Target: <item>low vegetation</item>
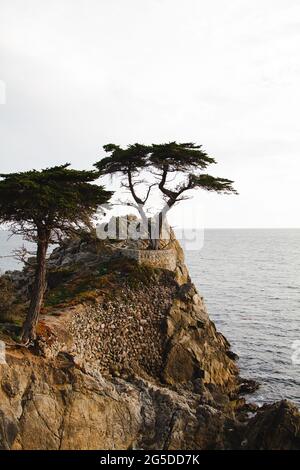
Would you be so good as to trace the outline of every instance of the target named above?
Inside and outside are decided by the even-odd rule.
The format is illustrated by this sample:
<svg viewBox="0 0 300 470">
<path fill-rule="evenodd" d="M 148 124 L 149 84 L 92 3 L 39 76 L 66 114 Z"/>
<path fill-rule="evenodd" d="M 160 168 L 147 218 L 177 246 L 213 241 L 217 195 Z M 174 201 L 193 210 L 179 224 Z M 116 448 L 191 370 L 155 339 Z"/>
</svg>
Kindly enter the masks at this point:
<svg viewBox="0 0 300 470">
<path fill-rule="evenodd" d="M 17 325 L 21 325 L 25 317 L 26 313 L 26 299 L 19 297 L 16 293 L 13 284 L 10 279 L 5 276 L 1 276 L 0 279 L 0 324 L 7 323 L 11 323 Z"/>
<path fill-rule="evenodd" d="M 119 289 L 124 282 L 132 288 L 138 288 L 142 284 L 148 285 L 154 283 L 158 275 L 161 275 L 162 270 L 157 269 L 145 266 L 138 265 L 134 260 L 130 260 L 126 258 L 117 258 L 84 271 L 77 265 L 50 271 L 48 275 L 49 279 L 48 284 L 49 287 L 45 296 L 45 304 L 42 313 L 50 313 L 55 308 L 61 308 L 70 306 L 87 301 L 95 302 L 99 296 L 105 296 L 107 298 L 113 297 L 116 289 Z"/>
</svg>

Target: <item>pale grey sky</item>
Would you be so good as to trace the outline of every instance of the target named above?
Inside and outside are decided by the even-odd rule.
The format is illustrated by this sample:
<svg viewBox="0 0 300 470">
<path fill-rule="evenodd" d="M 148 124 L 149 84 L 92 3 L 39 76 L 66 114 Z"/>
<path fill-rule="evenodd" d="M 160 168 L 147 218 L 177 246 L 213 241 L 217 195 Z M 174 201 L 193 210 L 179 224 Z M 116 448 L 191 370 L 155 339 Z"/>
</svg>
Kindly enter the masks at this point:
<svg viewBox="0 0 300 470">
<path fill-rule="evenodd" d="M 147 143 L 175 140 L 202 143 L 207 152 L 220 163 L 211 170 L 214 174 L 234 179 L 240 196 L 225 196 L 197 193 L 193 206 L 194 214 L 181 207 L 191 226 L 198 217 L 206 227 L 300 227 L 299 195 L 300 101 L 300 0 L 121 0 L 0 0 L 0 34 L 1 48 L 0 79 L 6 83 L 6 103 L 0 107 L 1 172 L 43 167 L 70 161 L 75 167 L 84 168 L 91 166 L 101 154 L 102 145 L 109 142 L 125 145 L 137 141 Z"/>
</svg>

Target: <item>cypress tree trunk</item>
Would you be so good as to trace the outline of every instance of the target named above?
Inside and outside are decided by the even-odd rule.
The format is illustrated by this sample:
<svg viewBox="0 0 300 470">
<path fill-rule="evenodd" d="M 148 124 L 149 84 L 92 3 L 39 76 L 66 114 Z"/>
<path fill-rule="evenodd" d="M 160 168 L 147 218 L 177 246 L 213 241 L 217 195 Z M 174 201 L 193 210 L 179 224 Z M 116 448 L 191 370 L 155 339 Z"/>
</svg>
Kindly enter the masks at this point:
<svg viewBox="0 0 300 470">
<path fill-rule="evenodd" d="M 156 221 L 154 218 L 155 224 L 154 229 L 156 237 L 152 239 L 151 223 L 151 219 L 149 222 L 149 227 L 148 225 L 149 231 L 149 235 L 150 241 L 149 248 L 153 250 L 159 250 L 160 248 L 160 243 L 162 235 L 163 228 L 166 221 L 166 216 L 164 212 L 165 211 L 163 211 L 156 215 Z"/>
<path fill-rule="evenodd" d="M 48 244 L 48 240 L 44 231 L 43 233 L 38 233 L 37 254 L 37 265 L 35 275 L 35 279 L 29 308 L 25 322 L 24 322 L 21 335 L 22 341 L 25 344 L 32 341 L 36 339 L 36 326 L 38 322 L 40 312 L 43 302 L 46 285 L 46 259 Z"/>
</svg>

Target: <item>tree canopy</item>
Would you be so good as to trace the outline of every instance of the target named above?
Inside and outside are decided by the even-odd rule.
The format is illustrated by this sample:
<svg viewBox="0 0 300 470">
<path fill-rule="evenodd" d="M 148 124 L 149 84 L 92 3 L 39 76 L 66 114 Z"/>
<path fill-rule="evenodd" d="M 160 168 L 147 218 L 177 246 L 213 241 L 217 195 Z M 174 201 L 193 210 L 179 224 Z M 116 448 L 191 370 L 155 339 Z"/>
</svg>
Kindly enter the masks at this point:
<svg viewBox="0 0 300 470">
<path fill-rule="evenodd" d="M 8 223 L 14 233 L 21 234 L 26 239 L 37 243 L 37 263 L 34 287 L 27 317 L 23 327 L 22 335 L 24 342 L 30 341 L 35 338 L 35 329 L 42 304 L 45 289 L 46 261 L 47 249 L 50 243 L 56 243 L 62 236 L 67 235 L 72 231 L 77 228 L 90 226 L 91 220 L 100 205 L 106 203 L 113 194 L 102 187 L 92 183 L 98 178 L 98 173 L 94 171 L 85 171 L 70 169 L 68 164 L 59 166 L 44 169 L 40 171 L 33 170 L 24 172 L 5 174 L 0 174 L 0 223 Z"/>
<path fill-rule="evenodd" d="M 138 175 L 141 171 L 150 168 L 151 163 L 149 157 L 151 150 L 151 146 L 147 146 L 136 143 L 137 144 L 130 145 L 125 149 L 123 149 L 119 146 L 112 144 L 104 145 L 104 151 L 111 154 L 107 157 L 102 159 L 98 162 L 95 165 L 101 176 L 106 175 L 120 174 L 126 177 L 128 189 L 129 189 L 136 203 L 142 205 L 146 203 L 149 196 L 149 191 L 145 198 L 135 192 L 136 181 L 134 181 L 134 177 Z"/>
<path fill-rule="evenodd" d="M 190 190 L 199 188 L 220 193 L 237 193 L 232 185 L 233 181 L 228 179 L 212 176 L 203 172 L 210 164 L 216 164 L 215 159 L 208 156 L 201 146 L 193 143 L 182 143 L 170 142 L 170 143 L 158 145 L 154 144 L 149 155 L 149 161 L 153 171 L 157 170 L 159 179 L 158 186 L 165 198 L 169 209 L 177 202 L 184 193 Z M 169 178 L 174 175 L 175 185 L 172 186 L 169 182 Z"/>
<path fill-rule="evenodd" d="M 113 192 L 106 191 L 103 187 L 91 183 L 97 179 L 98 175 L 96 171 L 86 171 L 70 169 L 70 163 L 65 165 L 57 166 L 39 171 L 35 170 L 24 172 L 5 174 L 0 174 L 0 223 L 6 222 L 12 224 L 17 231 L 34 241 L 37 234 L 38 229 L 43 227 L 52 232 L 49 242 L 56 242 L 57 236 L 79 225 L 88 223 L 91 217 L 96 211 L 98 206 L 108 201 Z"/>
<path fill-rule="evenodd" d="M 203 150 L 202 146 L 191 142 L 185 143 L 170 142 L 161 144 L 143 145 L 137 143 L 124 148 L 114 144 L 104 145 L 104 151 L 110 154 L 95 164 L 101 176 L 119 174 L 123 180 L 123 186 L 128 188 L 139 211 L 143 219 L 145 219 L 145 208 L 152 190 L 156 187 L 162 196 L 165 205 L 157 211 L 156 218 L 162 220 L 169 209 L 181 200 L 187 198 L 190 190 L 197 189 L 226 194 L 237 193 L 233 186 L 233 180 L 213 176 L 206 173 L 207 166 L 216 163 L 215 159 L 211 157 Z M 142 174 L 146 175 L 143 179 Z"/>
</svg>

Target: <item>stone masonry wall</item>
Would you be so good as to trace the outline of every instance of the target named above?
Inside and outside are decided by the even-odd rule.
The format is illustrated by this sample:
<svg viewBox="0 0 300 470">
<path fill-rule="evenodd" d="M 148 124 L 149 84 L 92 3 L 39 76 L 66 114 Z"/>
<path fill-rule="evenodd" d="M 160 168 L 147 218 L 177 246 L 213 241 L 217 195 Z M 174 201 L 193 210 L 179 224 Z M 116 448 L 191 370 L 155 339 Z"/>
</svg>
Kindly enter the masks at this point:
<svg viewBox="0 0 300 470">
<path fill-rule="evenodd" d="M 127 249 L 120 249 L 120 255 L 136 260 L 138 264 L 142 264 L 156 268 L 167 269 L 171 271 L 175 271 L 176 267 L 177 257 L 175 250 L 171 249 L 167 250 L 147 250 Z"/>
</svg>

